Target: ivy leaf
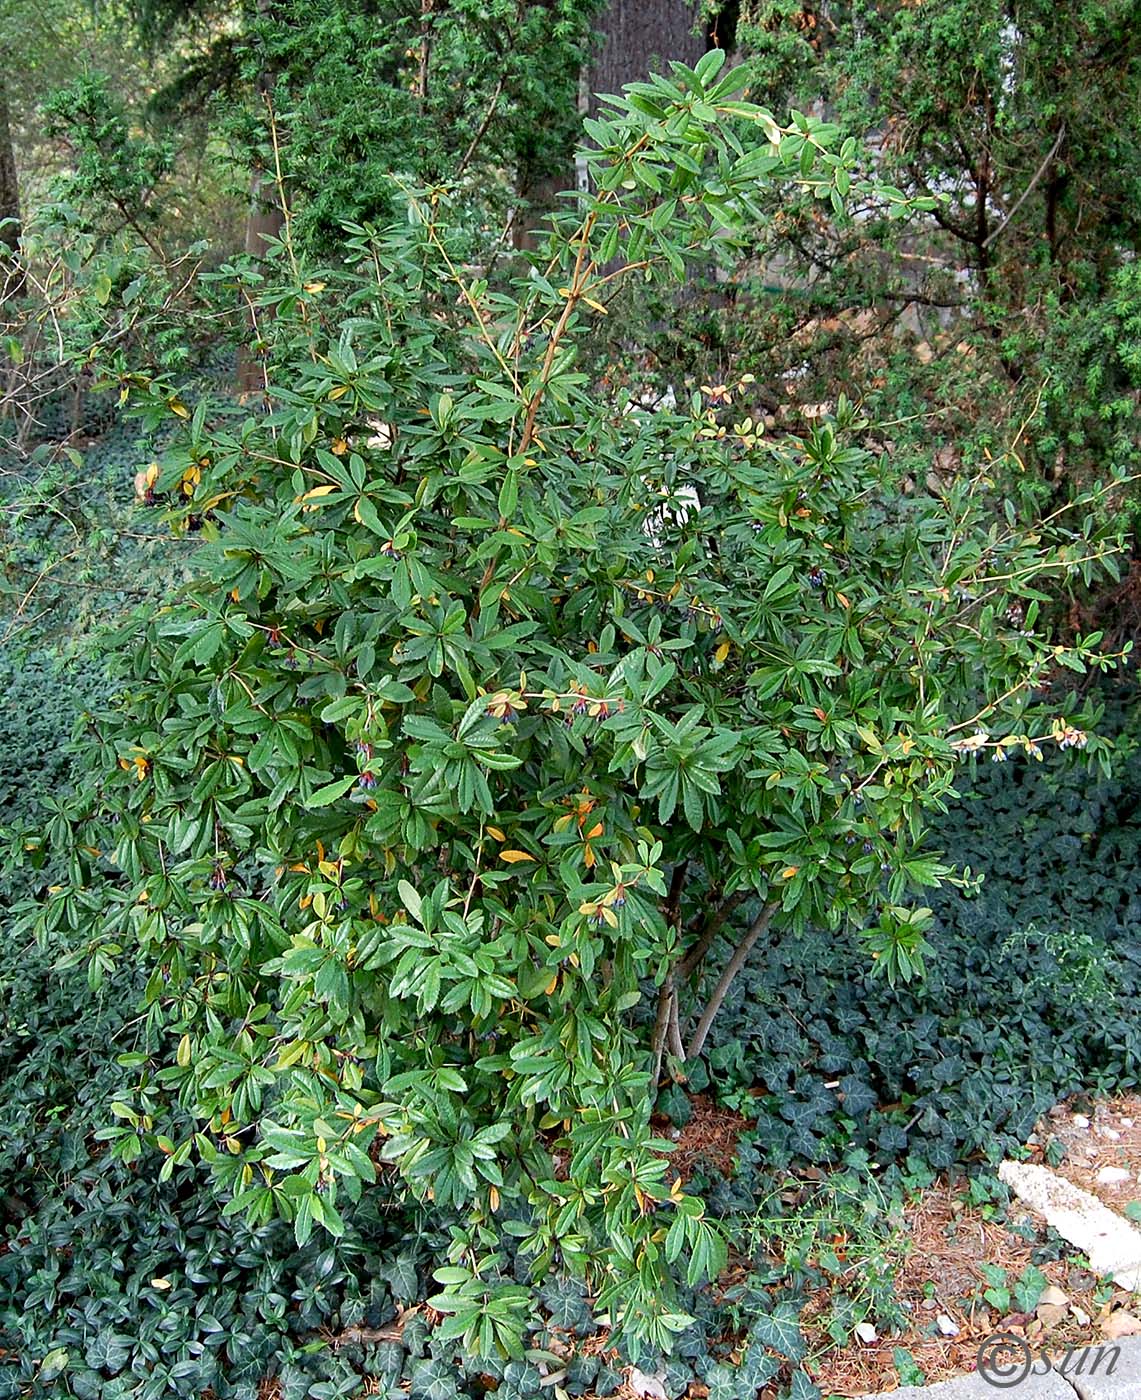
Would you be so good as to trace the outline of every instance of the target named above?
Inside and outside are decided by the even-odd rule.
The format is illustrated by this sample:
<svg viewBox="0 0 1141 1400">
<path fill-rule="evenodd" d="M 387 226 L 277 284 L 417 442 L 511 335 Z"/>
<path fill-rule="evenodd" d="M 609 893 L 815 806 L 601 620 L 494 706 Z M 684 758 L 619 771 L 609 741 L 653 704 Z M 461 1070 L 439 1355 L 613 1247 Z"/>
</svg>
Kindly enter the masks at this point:
<svg viewBox="0 0 1141 1400">
<path fill-rule="evenodd" d="M 414 1255 L 407 1251 L 402 1251 L 390 1259 L 385 1259 L 378 1267 L 378 1274 L 388 1282 L 394 1297 L 398 1302 L 408 1303 L 416 1299 L 419 1288 L 419 1279 Z"/>
<path fill-rule="evenodd" d="M 750 1330 L 752 1338 L 790 1360 L 799 1360 L 805 1353 L 805 1343 L 799 1327 L 799 1312 L 792 1303 L 782 1302 L 775 1307 L 771 1313 L 761 1313 L 754 1320 Z"/>
<path fill-rule="evenodd" d="M 821 1391 L 806 1371 L 799 1367 L 793 1372 L 788 1394 L 789 1400 L 821 1400 Z"/>
</svg>

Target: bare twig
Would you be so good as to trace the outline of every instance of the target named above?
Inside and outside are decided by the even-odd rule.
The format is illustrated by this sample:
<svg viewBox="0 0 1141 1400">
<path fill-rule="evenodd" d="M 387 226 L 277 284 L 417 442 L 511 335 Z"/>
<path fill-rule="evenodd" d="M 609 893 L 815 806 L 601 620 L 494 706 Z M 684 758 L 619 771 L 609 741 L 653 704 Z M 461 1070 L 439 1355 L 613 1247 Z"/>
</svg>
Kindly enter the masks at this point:
<svg viewBox="0 0 1141 1400">
<path fill-rule="evenodd" d="M 995 242 L 1008 226 L 1025 201 L 1044 175 L 1056 156 L 1066 136 L 1066 127 L 1063 123 L 1050 150 L 1035 173 L 1024 191 L 1001 223 L 983 242 L 981 246 L 985 249 Z"/>
<path fill-rule="evenodd" d="M 502 75 L 497 83 L 484 116 L 455 173 L 457 179 L 463 174 L 487 131 L 493 118 L 498 101 L 504 87 L 504 78 Z"/>
<path fill-rule="evenodd" d="M 713 1022 L 733 982 L 743 966 L 754 945 L 767 929 L 780 906 L 778 901 L 769 901 L 761 910 L 736 948 L 720 977 L 699 1020 L 686 1052 L 685 1060 L 693 1060 L 701 1052 Z"/>
</svg>

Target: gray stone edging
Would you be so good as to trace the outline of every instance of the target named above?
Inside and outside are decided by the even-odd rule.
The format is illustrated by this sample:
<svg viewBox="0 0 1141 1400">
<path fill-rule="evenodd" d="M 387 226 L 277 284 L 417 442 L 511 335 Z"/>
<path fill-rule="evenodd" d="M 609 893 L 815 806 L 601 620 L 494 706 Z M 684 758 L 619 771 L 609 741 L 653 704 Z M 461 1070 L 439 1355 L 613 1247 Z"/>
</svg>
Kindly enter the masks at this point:
<svg viewBox="0 0 1141 1400">
<path fill-rule="evenodd" d="M 980 1372 L 925 1387 L 908 1386 L 870 1397 L 865 1400 L 956 1400 L 1027 1400 L 1141 1400 L 1141 1337 L 1132 1337 L 1075 1350 L 1054 1364 L 1060 1369 L 1039 1370 L 1040 1362 L 1025 1378 L 987 1381 Z"/>
</svg>

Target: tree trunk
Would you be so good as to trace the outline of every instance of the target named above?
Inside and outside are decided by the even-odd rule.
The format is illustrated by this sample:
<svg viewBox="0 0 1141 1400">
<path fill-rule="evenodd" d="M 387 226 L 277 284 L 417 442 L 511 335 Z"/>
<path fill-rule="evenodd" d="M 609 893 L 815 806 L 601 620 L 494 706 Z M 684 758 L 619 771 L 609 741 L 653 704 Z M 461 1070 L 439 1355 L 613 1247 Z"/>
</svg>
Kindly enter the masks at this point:
<svg viewBox="0 0 1141 1400">
<path fill-rule="evenodd" d="M 596 115 L 599 107 L 597 94 L 619 93 L 625 84 L 645 80 L 651 71 L 668 72 L 669 61 L 678 60 L 692 67 L 707 49 L 705 30 L 697 28 L 699 6 L 683 0 L 612 0 L 600 18 L 598 28 L 603 40 L 588 73 L 589 115 Z"/>
<path fill-rule="evenodd" d="M 284 213 L 279 203 L 273 181 L 264 170 L 255 169 L 251 178 L 250 206 L 246 224 L 245 253 L 254 258 L 263 258 L 271 241 L 280 236 L 284 223 Z M 248 341 L 240 348 L 237 375 L 237 386 L 239 394 L 249 394 L 266 388 L 261 357 L 256 346 Z M 249 335 L 255 343 L 260 339 L 260 330 L 252 303 L 247 302 L 247 319 Z"/>
<path fill-rule="evenodd" d="M 594 59 L 581 76 L 579 107 L 583 115 L 597 116 L 599 105 L 597 94 L 619 93 L 625 84 L 645 80 L 651 71 L 668 71 L 669 60 L 679 60 L 692 67 L 708 47 L 704 30 L 697 30 L 699 5 L 685 0 L 611 0 L 596 22 L 600 44 Z M 526 172 L 521 172 L 517 191 L 521 202 L 513 227 L 514 247 L 533 250 L 542 215 L 563 203 L 555 198 L 559 191 L 582 186 L 582 173 L 569 165 L 565 173 L 529 179 Z"/>
<path fill-rule="evenodd" d="M 245 236 L 245 253 L 258 259 L 264 257 L 271 240 L 280 236 L 285 222 L 285 217 L 273 176 L 259 162 L 251 174 L 250 203 Z M 237 373 L 237 389 L 240 394 L 249 394 L 266 388 L 262 359 L 256 347 L 248 341 L 240 348 Z M 272 122 L 272 104 L 276 75 L 268 59 L 263 58 L 256 86 L 267 116 Z M 273 20 L 274 0 L 256 0 L 258 21 L 263 24 Z M 257 342 L 261 337 L 252 301 L 247 300 L 247 318 L 250 340 Z"/>
<path fill-rule="evenodd" d="M 0 65 L 0 242 L 12 250 L 11 258 L 0 255 L 0 301 L 19 295 L 23 289 L 24 275 L 19 258 L 19 243 L 22 231 L 17 173 L 12 135 L 5 73 Z"/>
</svg>

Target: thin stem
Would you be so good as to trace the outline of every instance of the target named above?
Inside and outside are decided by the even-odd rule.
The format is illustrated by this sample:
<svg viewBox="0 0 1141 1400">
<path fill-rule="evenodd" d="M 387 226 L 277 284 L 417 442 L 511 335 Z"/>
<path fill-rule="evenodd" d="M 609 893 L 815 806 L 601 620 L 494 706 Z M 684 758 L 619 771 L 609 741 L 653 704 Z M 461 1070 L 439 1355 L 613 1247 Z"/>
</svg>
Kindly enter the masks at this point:
<svg viewBox="0 0 1141 1400">
<path fill-rule="evenodd" d="M 667 1044 L 670 1054 L 680 1061 L 685 1061 L 685 1053 L 680 1030 L 678 996 L 675 988 L 670 999 L 667 1026 Z"/>
<path fill-rule="evenodd" d="M 698 968 L 716 937 L 730 916 L 747 898 L 747 891 L 738 891 L 725 899 L 715 907 L 705 920 L 698 940 L 676 968 L 675 975 L 680 980 L 686 979 Z"/>
<path fill-rule="evenodd" d="M 991 232 L 982 245 L 984 249 L 997 240 L 1011 222 L 1027 198 L 1042 178 L 1057 154 L 1066 135 L 1066 127 L 1063 123 L 1050 150 L 1022 194 L 998 228 Z"/>
<path fill-rule="evenodd" d="M 769 901 L 761 910 L 738 945 L 719 979 L 696 1027 L 685 1055 L 686 1061 L 692 1061 L 700 1054 L 715 1018 L 733 982 L 745 963 L 753 947 L 768 928 L 779 907 L 779 901 Z"/>
<path fill-rule="evenodd" d="M 501 76 L 495 87 L 492 97 L 484 116 L 453 177 L 457 179 L 463 174 L 487 131 L 495 112 L 504 85 L 505 77 Z"/>
</svg>

